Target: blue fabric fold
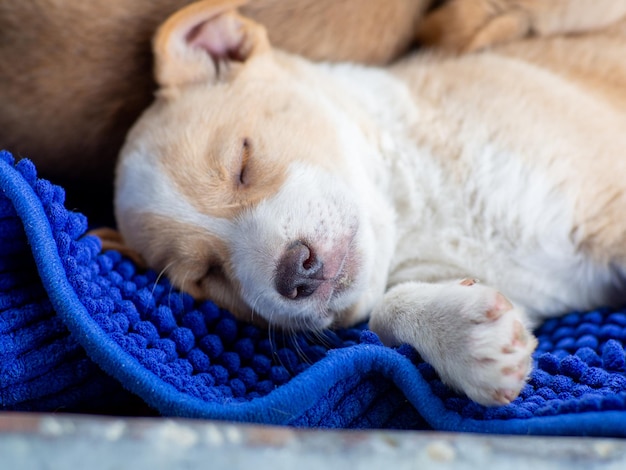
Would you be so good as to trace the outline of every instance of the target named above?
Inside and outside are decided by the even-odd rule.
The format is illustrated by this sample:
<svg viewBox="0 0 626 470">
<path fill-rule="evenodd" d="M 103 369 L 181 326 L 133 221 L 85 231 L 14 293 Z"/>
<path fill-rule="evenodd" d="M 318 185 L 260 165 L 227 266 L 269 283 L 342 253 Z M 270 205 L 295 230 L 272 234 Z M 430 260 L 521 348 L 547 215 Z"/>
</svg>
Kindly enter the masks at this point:
<svg viewBox="0 0 626 470">
<path fill-rule="evenodd" d="M 211 302 L 196 302 L 153 271 L 143 272 L 116 251 L 102 253 L 99 239 L 86 234 L 87 218 L 64 207 L 64 189 L 38 178 L 33 164 L 27 160 L 16 162 L 8 152 L 0 152 L 0 406 L 2 410 L 70 411 L 112 413 L 157 413 L 163 415 L 309 427 L 423 429 L 515 434 L 626 436 L 626 309 L 602 309 L 590 312 L 573 312 L 546 322 L 536 332 L 539 339 L 535 369 L 521 396 L 508 406 L 485 408 L 449 390 L 410 347 L 387 348 L 364 326 L 318 334 L 287 334 L 240 322 Z"/>
</svg>

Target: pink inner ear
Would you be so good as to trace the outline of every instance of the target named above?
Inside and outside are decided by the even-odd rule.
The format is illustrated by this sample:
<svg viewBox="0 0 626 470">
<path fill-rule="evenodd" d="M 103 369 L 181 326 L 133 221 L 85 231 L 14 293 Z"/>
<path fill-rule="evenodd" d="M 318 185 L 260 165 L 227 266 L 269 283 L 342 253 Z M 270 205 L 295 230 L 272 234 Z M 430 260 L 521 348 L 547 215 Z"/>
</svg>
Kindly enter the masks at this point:
<svg viewBox="0 0 626 470">
<path fill-rule="evenodd" d="M 236 18 L 227 14 L 221 14 L 195 26 L 186 36 L 186 41 L 191 47 L 195 47 L 203 49 L 212 56 L 214 60 L 224 59 L 228 59 L 240 61 L 244 60 L 241 53 L 241 48 L 244 37 L 244 31 L 241 22 Z"/>
</svg>

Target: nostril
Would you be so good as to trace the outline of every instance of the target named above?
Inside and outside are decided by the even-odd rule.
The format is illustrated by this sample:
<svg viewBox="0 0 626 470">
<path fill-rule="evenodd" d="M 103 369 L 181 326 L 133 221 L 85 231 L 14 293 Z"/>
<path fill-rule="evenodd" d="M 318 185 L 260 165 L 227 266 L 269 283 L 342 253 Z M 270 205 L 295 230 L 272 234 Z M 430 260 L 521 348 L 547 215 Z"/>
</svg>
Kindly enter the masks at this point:
<svg viewBox="0 0 626 470">
<path fill-rule="evenodd" d="M 307 259 L 302 263 L 302 265 L 305 270 L 309 270 L 313 268 L 315 264 L 316 259 L 314 253 L 309 249 L 309 255 Z"/>
<path fill-rule="evenodd" d="M 287 248 L 281 257 L 276 267 L 275 286 L 277 291 L 283 296 L 293 300 L 310 296 L 314 293 L 317 288 L 323 281 L 323 264 L 321 260 L 314 250 L 308 245 L 301 241 L 296 241 Z"/>
<path fill-rule="evenodd" d="M 314 277 L 321 273 L 322 265 L 314 250 L 307 244 L 301 241 L 296 241 L 288 247 L 283 256 L 283 258 L 297 274 L 307 277 Z"/>
<path fill-rule="evenodd" d="M 314 276 L 320 273 L 322 265 L 316 254 L 313 249 L 306 245 L 304 245 L 308 252 L 308 256 L 302 261 L 301 265 L 304 273 Z"/>
<path fill-rule="evenodd" d="M 280 293 L 285 297 L 292 300 L 296 300 L 297 298 L 301 298 L 310 296 L 315 290 L 316 286 L 311 283 L 306 283 L 295 286 L 290 292 Z"/>
</svg>

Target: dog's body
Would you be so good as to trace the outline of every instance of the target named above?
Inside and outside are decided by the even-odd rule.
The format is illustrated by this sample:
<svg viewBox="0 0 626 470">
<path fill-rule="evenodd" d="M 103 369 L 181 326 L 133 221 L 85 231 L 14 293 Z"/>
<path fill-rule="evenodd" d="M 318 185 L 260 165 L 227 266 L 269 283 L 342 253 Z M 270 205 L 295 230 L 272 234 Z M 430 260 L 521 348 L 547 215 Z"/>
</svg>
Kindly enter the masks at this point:
<svg viewBox="0 0 626 470">
<path fill-rule="evenodd" d="M 410 343 L 437 369 L 443 380 L 482 404 L 508 403 L 519 393 L 530 369 L 530 356 L 537 342 L 528 331 L 528 316 L 536 318 L 625 300 L 626 226 L 620 219 L 626 204 L 626 167 L 622 157 L 626 143 L 626 22 L 619 22 L 596 33 L 569 37 L 540 37 L 500 46 L 488 52 L 457 57 L 422 52 L 384 70 L 348 65 L 317 65 L 270 48 L 261 27 L 231 12 L 228 5 L 208 7 L 202 3 L 178 13 L 163 26 L 155 42 L 159 97 L 130 133 L 118 167 L 116 213 L 124 238 L 152 267 L 166 271 L 175 284 L 199 298 L 211 298 L 243 318 L 259 317 L 283 327 L 318 329 L 370 319 L 370 326 L 387 344 Z M 622 11 L 611 11 L 616 21 L 626 13 L 626 2 L 620 1 Z"/>
</svg>

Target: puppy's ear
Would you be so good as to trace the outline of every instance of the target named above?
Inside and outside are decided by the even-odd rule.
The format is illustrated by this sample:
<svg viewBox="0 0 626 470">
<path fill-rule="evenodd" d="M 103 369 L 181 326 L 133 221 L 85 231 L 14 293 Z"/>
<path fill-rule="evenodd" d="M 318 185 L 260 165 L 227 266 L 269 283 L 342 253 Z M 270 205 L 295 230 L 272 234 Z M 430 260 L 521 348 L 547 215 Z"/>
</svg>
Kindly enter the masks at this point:
<svg viewBox="0 0 626 470">
<path fill-rule="evenodd" d="M 182 9 L 170 17 L 159 29 L 154 39 L 155 67 L 155 74 L 157 82 L 162 88 L 177 87 L 190 84 L 231 79 L 250 58 L 259 54 L 269 52 L 270 47 L 264 27 L 238 14 L 235 9 L 246 3 L 246 0 L 204 0 Z"/>
</svg>

